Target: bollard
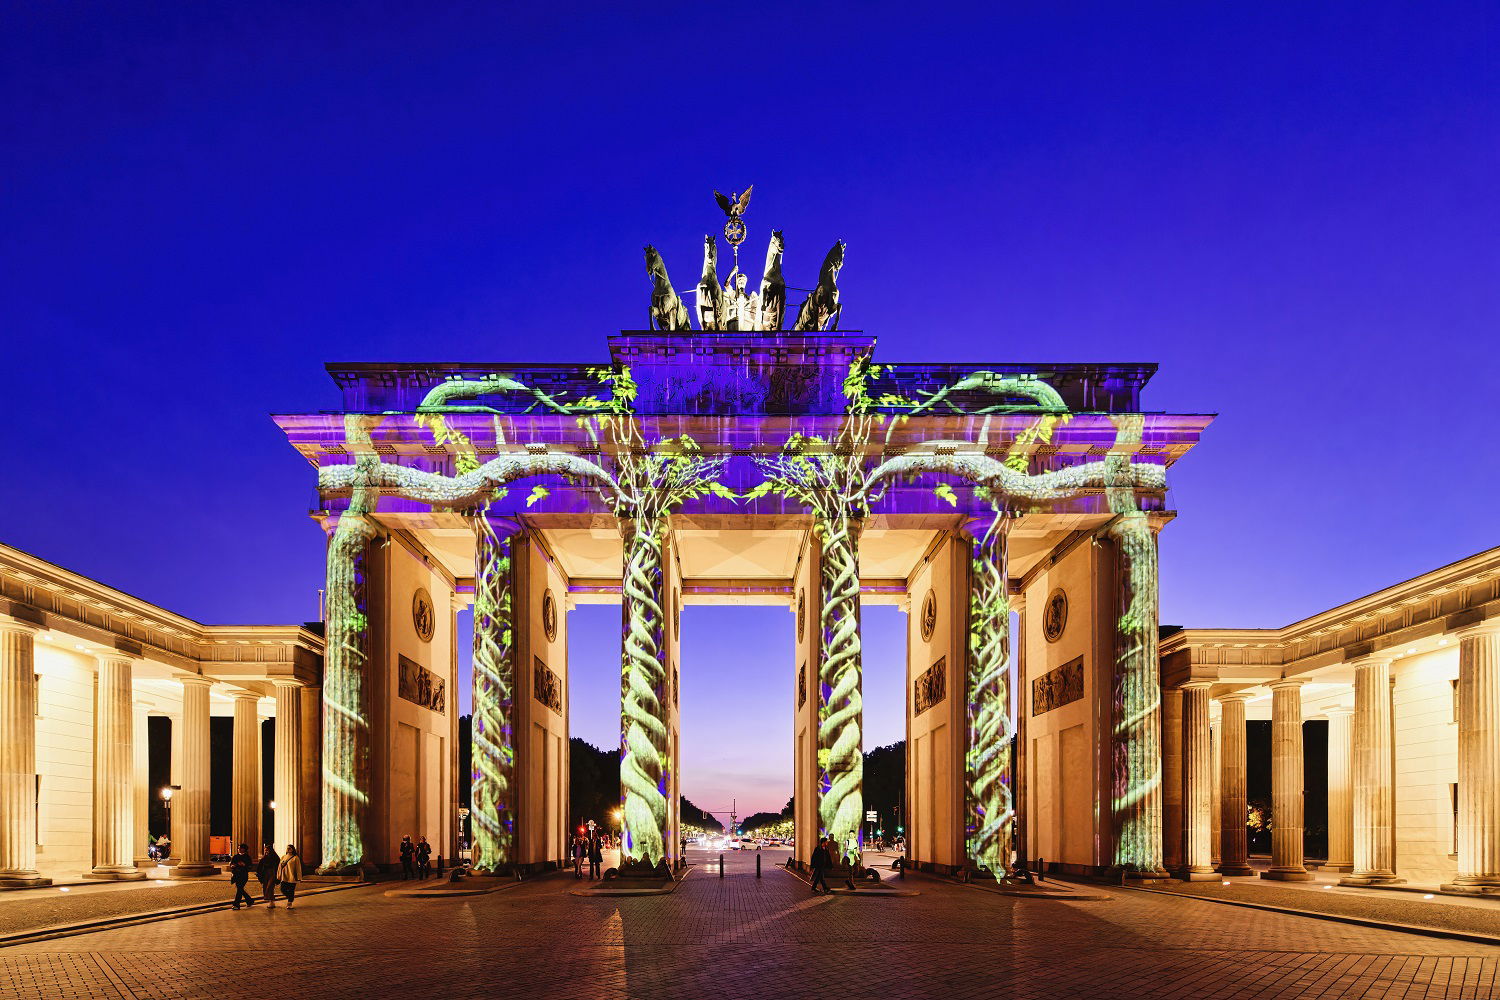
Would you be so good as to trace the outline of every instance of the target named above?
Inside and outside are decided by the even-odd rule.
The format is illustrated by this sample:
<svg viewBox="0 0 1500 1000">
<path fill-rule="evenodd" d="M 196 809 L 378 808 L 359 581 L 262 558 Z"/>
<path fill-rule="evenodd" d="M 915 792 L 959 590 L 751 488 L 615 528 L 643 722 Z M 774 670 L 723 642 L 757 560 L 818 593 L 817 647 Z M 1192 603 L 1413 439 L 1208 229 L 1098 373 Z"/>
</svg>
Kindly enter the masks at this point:
<svg viewBox="0 0 1500 1000">
<path fill-rule="evenodd" d="M 761 855 L 757 852 L 756 859 L 756 878 L 761 878 Z"/>
<path fill-rule="evenodd" d="M 720 862 L 719 868 L 720 868 L 719 874 L 722 879 L 724 876 L 724 855 L 721 853 L 719 860 Z"/>
</svg>

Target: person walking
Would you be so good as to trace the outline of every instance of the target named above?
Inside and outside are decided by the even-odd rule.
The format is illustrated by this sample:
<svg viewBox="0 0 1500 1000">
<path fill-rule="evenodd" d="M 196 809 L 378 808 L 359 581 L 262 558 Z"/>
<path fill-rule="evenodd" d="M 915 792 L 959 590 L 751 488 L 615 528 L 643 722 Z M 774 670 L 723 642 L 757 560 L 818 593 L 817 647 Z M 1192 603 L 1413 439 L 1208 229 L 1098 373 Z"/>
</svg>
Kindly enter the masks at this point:
<svg viewBox="0 0 1500 1000">
<path fill-rule="evenodd" d="M 416 852 L 416 848 L 407 834 L 402 839 L 399 849 L 404 881 L 415 877 L 415 871 L 414 867 Z"/>
<path fill-rule="evenodd" d="M 827 846 L 828 842 L 827 838 L 821 838 L 814 849 L 810 861 L 812 876 L 811 890 L 814 894 L 818 894 L 820 884 L 824 893 L 831 894 L 831 890 L 827 884 L 825 874 L 827 869 L 831 864 L 831 856 Z"/>
<path fill-rule="evenodd" d="M 236 853 L 231 857 L 229 865 L 230 879 L 235 888 L 235 895 L 233 903 L 233 909 L 238 910 L 242 899 L 247 907 L 254 905 L 254 899 L 245 891 L 252 865 L 252 861 L 246 844 L 240 844 Z"/>
<path fill-rule="evenodd" d="M 292 908 L 294 900 L 297 884 L 302 876 L 302 865 L 301 860 L 294 845 L 289 844 L 278 866 L 276 877 L 286 901 L 287 909 Z"/>
<path fill-rule="evenodd" d="M 572 853 L 573 863 L 575 870 L 575 878 L 581 880 L 582 876 L 582 869 L 586 853 L 586 845 L 583 837 L 575 835 L 572 845 Z"/>
<path fill-rule="evenodd" d="M 602 841 L 598 836 L 590 837 L 588 848 L 588 856 L 591 881 L 600 878 L 600 870 L 602 862 Z"/>
<path fill-rule="evenodd" d="M 271 908 L 275 908 L 276 877 L 281 858 L 275 853 L 272 844 L 264 844 L 262 854 L 255 867 L 256 876 L 261 886 L 262 898 Z"/>
<path fill-rule="evenodd" d="M 432 849 L 424 835 L 419 835 L 416 851 L 417 871 L 419 879 L 425 880 L 431 874 L 431 857 Z"/>
</svg>

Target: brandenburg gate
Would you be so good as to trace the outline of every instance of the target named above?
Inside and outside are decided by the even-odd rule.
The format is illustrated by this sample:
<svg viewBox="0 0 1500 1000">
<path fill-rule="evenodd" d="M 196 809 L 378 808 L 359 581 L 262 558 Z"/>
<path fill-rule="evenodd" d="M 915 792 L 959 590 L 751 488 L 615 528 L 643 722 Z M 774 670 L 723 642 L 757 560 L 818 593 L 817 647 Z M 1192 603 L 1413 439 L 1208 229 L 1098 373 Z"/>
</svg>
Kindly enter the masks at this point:
<svg viewBox="0 0 1500 1000">
<path fill-rule="evenodd" d="M 612 335 L 599 364 L 356 363 L 327 366 L 343 394 L 341 411 L 277 415 L 287 438 L 317 470 L 317 515 L 327 531 L 326 657 L 323 690 L 322 870 L 337 873 L 392 861 L 402 833 L 455 828 L 458 734 L 443 682 L 456 676 L 456 610 L 473 600 L 472 864 L 481 871 L 530 870 L 562 862 L 569 842 L 567 610 L 582 601 L 621 605 L 620 780 L 625 874 L 664 878 L 679 860 L 680 678 L 713 665 L 681 661 L 678 632 L 684 604 L 771 604 L 788 608 L 796 655 L 779 674 L 794 716 L 796 860 L 805 864 L 819 836 L 832 836 L 849 868 L 861 865 L 862 795 L 861 602 L 896 603 L 908 611 L 906 822 L 910 865 L 1004 877 L 1016 860 L 1018 816 L 1059 813 L 1091 869 L 1150 877 L 1162 873 L 1162 796 L 1157 645 L 1158 533 L 1170 519 L 1166 471 L 1197 441 L 1209 417 L 1145 412 L 1140 398 L 1154 364 L 887 363 L 871 334 L 839 329 L 842 242 L 830 250 L 806 299 L 788 309 L 781 232 L 773 232 L 758 286 L 737 270 L 749 194 L 721 200 L 737 267 L 720 283 L 717 239 L 709 236 L 691 307 L 671 284 L 662 257 L 647 246 L 651 328 Z M 1026 776 L 1061 771 L 1068 787 L 1031 790 Z M 1018 624 L 1019 663 L 1011 663 L 1013 614 Z M 1029 761 L 1042 746 L 1059 761 Z"/>
</svg>

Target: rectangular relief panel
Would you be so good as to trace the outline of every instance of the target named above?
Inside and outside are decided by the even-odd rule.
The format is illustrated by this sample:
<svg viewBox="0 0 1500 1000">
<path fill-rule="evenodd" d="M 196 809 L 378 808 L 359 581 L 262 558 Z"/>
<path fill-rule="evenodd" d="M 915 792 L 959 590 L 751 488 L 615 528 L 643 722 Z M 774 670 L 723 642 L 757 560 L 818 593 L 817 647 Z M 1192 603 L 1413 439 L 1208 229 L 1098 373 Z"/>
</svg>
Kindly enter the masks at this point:
<svg viewBox="0 0 1500 1000">
<path fill-rule="evenodd" d="M 1034 680 L 1032 684 L 1032 716 L 1036 717 L 1081 699 L 1084 695 L 1084 658 L 1080 656 Z"/>
<path fill-rule="evenodd" d="M 398 694 L 403 699 L 439 714 L 445 714 L 446 702 L 446 680 L 404 655 L 398 655 Z"/>
<path fill-rule="evenodd" d="M 562 714 L 561 688 L 560 679 L 546 664 L 540 657 L 534 657 L 533 694 L 537 701 L 558 713 Z"/>
<path fill-rule="evenodd" d="M 947 692 L 946 677 L 946 657 L 939 657 L 935 664 L 918 677 L 913 683 L 913 715 L 920 715 L 929 709 L 945 700 Z"/>
</svg>

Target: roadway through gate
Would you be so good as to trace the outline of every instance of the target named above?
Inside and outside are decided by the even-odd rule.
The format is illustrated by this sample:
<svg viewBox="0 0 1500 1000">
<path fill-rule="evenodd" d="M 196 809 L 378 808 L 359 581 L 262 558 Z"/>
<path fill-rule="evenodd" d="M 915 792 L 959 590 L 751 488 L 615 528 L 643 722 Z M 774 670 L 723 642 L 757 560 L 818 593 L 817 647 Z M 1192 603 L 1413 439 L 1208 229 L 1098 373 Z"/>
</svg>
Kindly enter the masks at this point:
<svg viewBox="0 0 1500 1000">
<path fill-rule="evenodd" d="M 440 900 L 384 897 L 381 885 L 301 899 L 295 909 L 224 911 L 0 950 L 0 1000 L 73 997 L 244 998 L 316 993 L 321 1000 L 374 1000 L 385 997 L 676 998 L 735 988 L 763 997 L 862 996 L 897 998 L 1211 995 L 1268 997 L 1409 995 L 1419 986 L 1426 997 L 1495 996 L 1498 957 L 1491 947 L 1127 890 L 1101 889 L 1099 901 L 1018 900 L 973 888 L 911 876 L 921 895 L 892 898 L 813 897 L 803 883 L 767 864 L 755 880 L 751 853 L 729 859 L 723 880 L 699 867 L 669 896 L 616 898 L 574 896 L 572 875 L 553 874 L 485 896 Z"/>
</svg>

